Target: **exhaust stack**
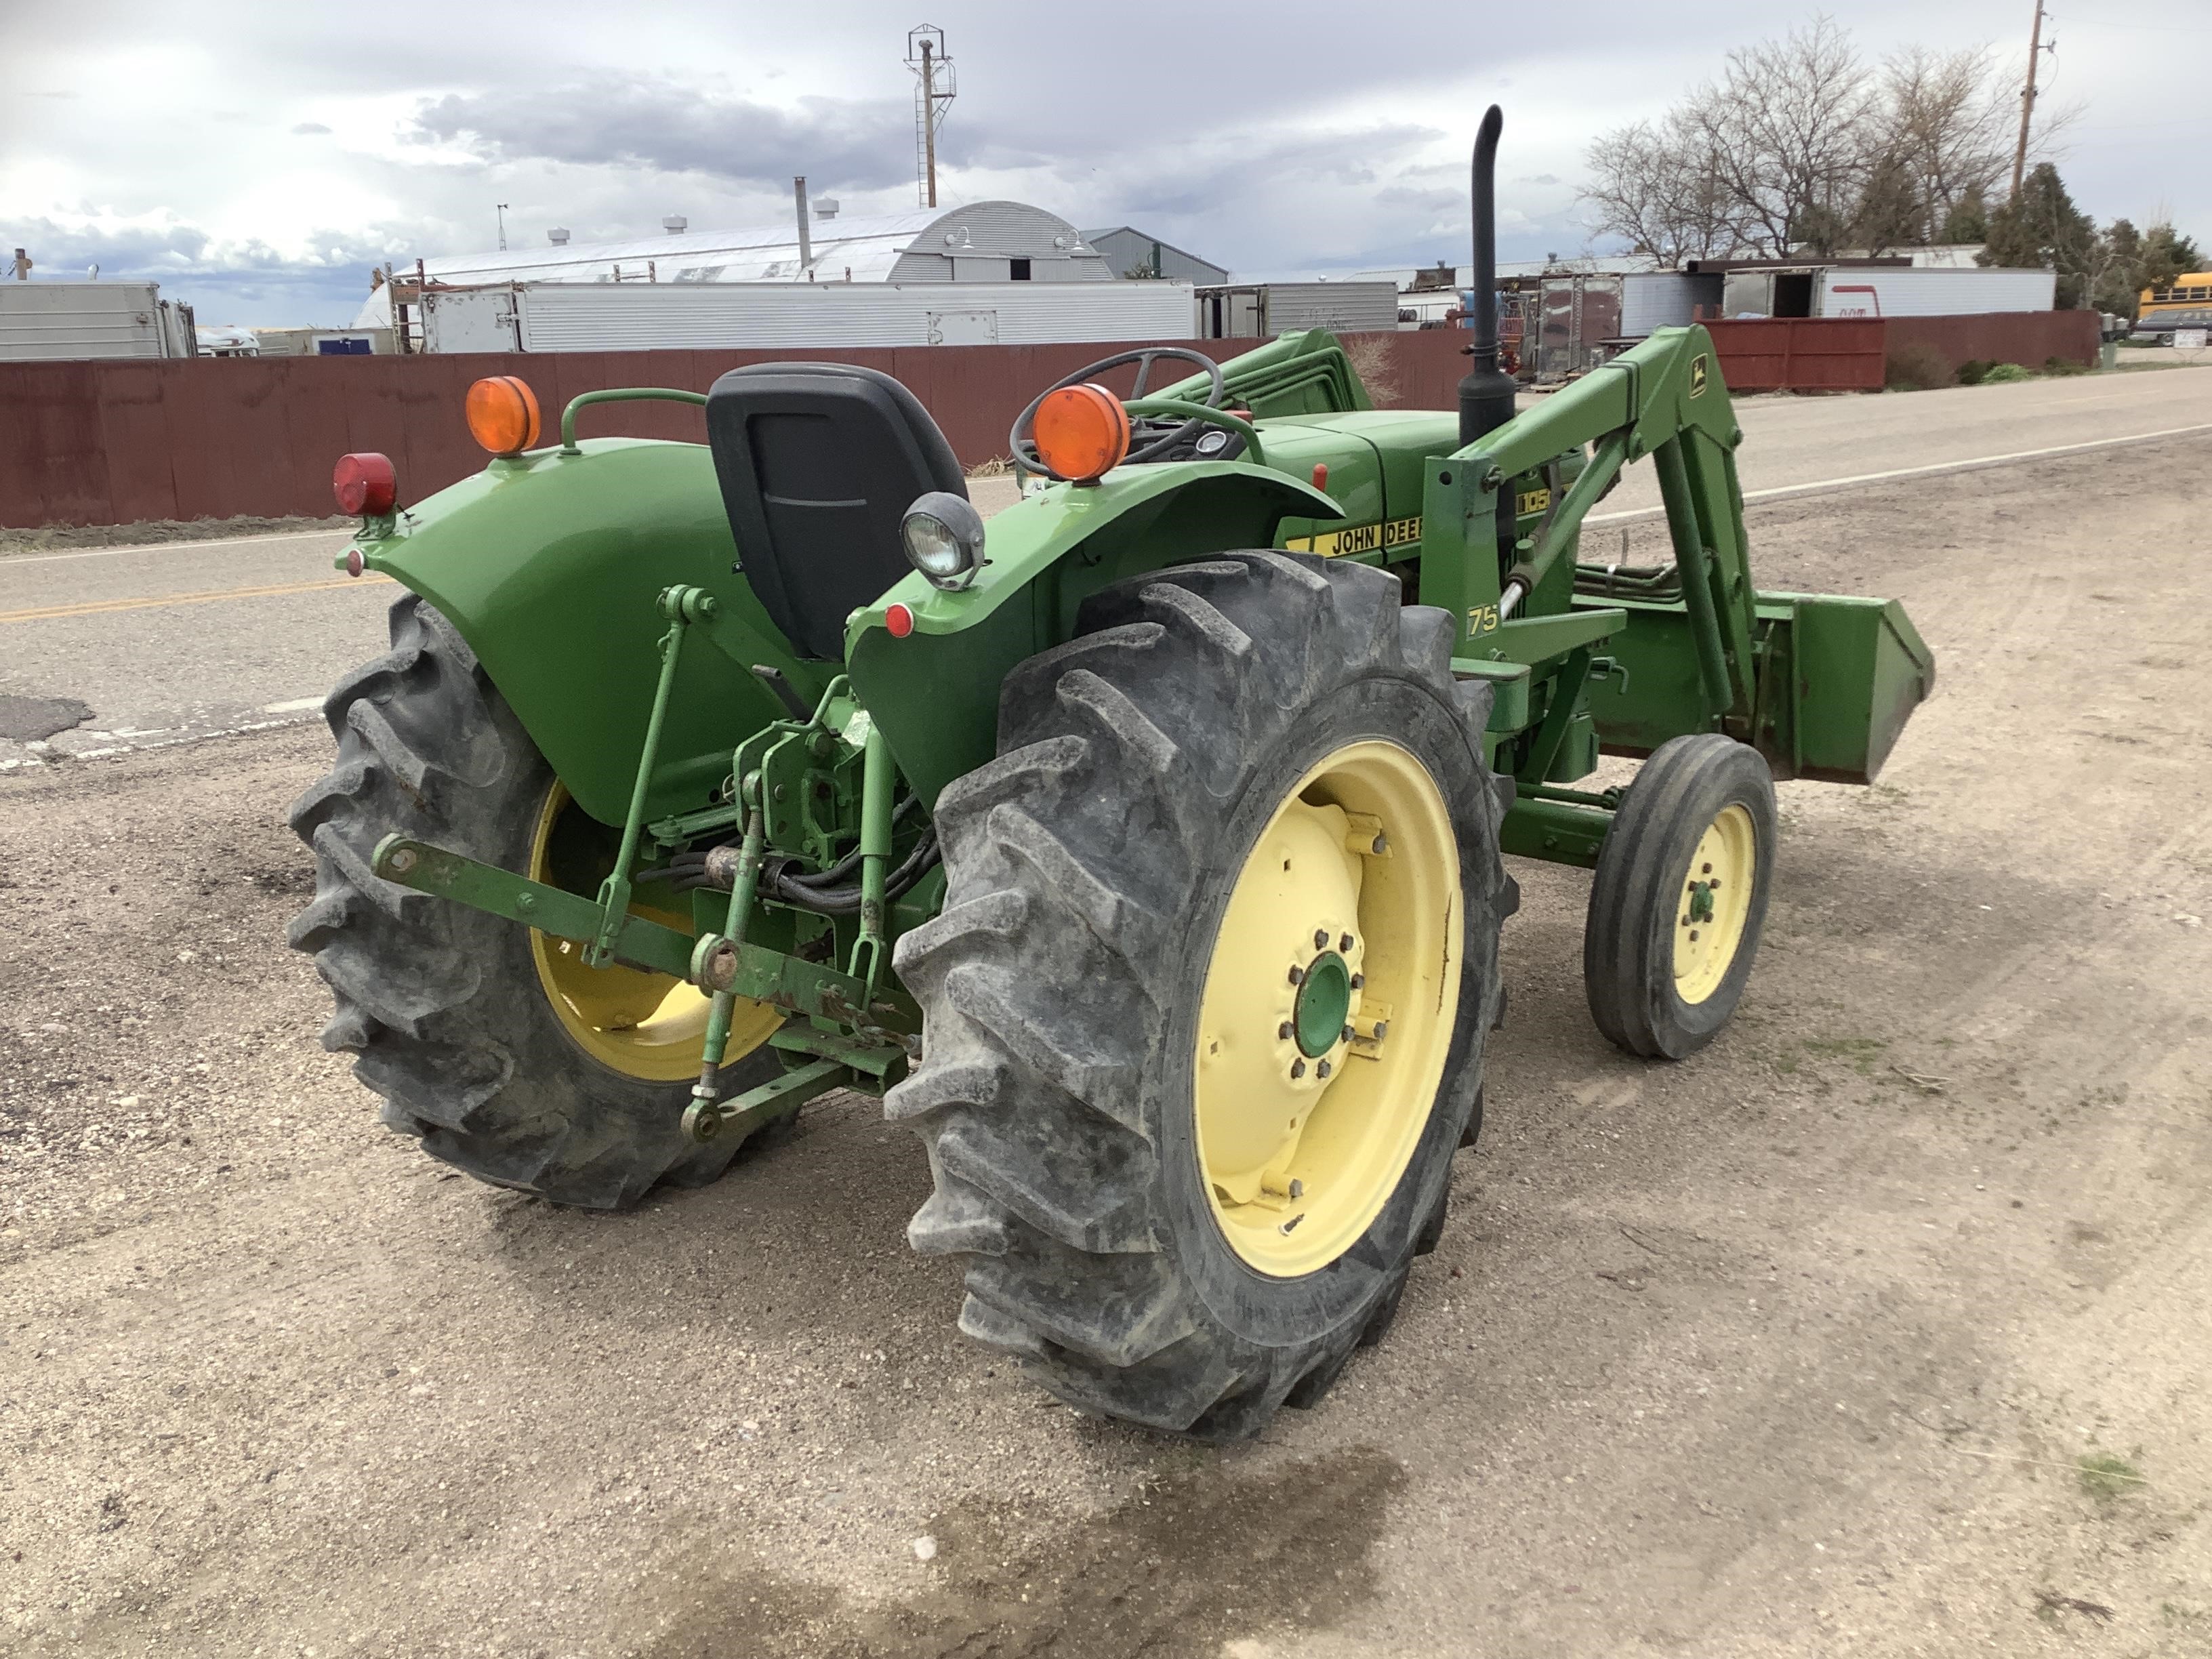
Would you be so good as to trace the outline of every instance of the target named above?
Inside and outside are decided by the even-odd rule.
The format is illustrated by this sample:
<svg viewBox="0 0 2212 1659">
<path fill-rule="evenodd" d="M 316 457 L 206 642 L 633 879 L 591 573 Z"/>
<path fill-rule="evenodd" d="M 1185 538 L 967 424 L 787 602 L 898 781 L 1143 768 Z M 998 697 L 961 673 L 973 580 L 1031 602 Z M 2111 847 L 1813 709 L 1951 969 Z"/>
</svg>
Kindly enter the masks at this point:
<svg viewBox="0 0 2212 1659">
<path fill-rule="evenodd" d="M 1510 421 L 1515 414 L 1516 382 L 1500 371 L 1496 280 L 1494 176 L 1496 151 L 1503 125 L 1502 111 L 1494 104 L 1486 111 L 1479 129 L 1472 164 L 1473 255 L 1473 342 L 1468 349 L 1473 360 L 1469 373 L 1458 386 L 1459 442 L 1463 447 Z"/>
<path fill-rule="evenodd" d="M 812 260 L 809 221 L 807 188 L 805 176 L 794 176 L 794 199 L 800 269 L 810 275 Z"/>
</svg>

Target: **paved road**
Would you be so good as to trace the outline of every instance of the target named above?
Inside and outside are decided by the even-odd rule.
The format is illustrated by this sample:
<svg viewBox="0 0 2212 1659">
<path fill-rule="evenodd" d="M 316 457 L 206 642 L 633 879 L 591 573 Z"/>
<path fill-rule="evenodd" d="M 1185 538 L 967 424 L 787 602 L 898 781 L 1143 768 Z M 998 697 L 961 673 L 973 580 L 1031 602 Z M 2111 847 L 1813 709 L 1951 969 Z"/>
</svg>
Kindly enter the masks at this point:
<svg viewBox="0 0 2212 1659">
<path fill-rule="evenodd" d="M 88 757 L 315 716 L 321 697 L 340 674 L 381 649 L 389 583 L 345 580 L 330 563 L 347 541 L 343 532 L 319 532 L 193 544 L 0 556 L 0 772 L 59 754 Z M 2147 372 L 1880 398 L 1755 398 L 1742 404 L 1744 487 L 1751 492 L 2212 423 L 2212 368 Z M 1657 502 L 1647 468 L 1638 468 L 1603 505 L 1601 519 L 1635 514 Z M 978 492 L 988 511 L 1012 501 L 1011 486 L 990 480 Z M 1635 537 L 1634 557 L 1656 551 L 1659 527 L 1649 522 Z"/>
</svg>

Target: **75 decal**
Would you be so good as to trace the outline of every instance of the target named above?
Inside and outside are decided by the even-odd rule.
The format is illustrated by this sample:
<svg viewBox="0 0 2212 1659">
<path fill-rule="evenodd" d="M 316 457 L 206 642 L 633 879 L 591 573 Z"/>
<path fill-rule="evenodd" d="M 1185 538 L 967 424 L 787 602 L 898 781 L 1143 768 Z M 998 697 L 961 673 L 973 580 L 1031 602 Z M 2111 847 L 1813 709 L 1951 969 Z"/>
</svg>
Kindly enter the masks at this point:
<svg viewBox="0 0 2212 1659">
<path fill-rule="evenodd" d="M 1499 608 L 1496 604 L 1472 608 L 1467 612 L 1469 636 L 1483 635 L 1498 629 L 1500 625 Z"/>
</svg>

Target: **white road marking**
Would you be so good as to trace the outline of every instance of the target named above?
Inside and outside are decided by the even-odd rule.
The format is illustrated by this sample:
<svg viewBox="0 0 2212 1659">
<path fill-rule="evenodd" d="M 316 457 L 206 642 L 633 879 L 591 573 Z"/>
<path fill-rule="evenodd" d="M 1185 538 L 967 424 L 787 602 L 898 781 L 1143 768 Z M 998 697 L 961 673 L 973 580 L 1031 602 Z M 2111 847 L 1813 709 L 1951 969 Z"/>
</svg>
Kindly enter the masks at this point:
<svg viewBox="0 0 2212 1659">
<path fill-rule="evenodd" d="M 327 698 L 324 696 L 319 695 L 263 705 L 262 712 L 272 714 L 285 714 L 320 708 Z"/>
<path fill-rule="evenodd" d="M 1870 484 L 1996 467 L 2028 460 L 2072 454 L 2179 436 L 2212 432 L 2212 422 L 2124 436 L 1841 477 L 1743 492 L 1745 504 L 1838 491 Z M 1663 516 L 1663 506 L 1587 517 L 1584 526 L 1628 522 Z"/>
</svg>

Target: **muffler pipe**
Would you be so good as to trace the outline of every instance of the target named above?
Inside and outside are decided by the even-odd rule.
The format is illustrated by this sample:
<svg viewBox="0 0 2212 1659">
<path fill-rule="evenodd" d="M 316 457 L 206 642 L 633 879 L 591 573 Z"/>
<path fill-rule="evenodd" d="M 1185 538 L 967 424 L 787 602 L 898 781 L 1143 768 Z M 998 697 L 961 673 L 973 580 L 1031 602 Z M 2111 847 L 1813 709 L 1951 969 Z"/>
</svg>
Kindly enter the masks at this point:
<svg viewBox="0 0 2212 1659">
<path fill-rule="evenodd" d="M 1472 164 L 1473 256 L 1473 342 L 1468 349 L 1472 361 L 1470 371 L 1458 386 L 1459 442 L 1463 448 L 1511 419 L 1515 412 L 1516 382 L 1500 370 L 1495 253 L 1495 158 L 1503 124 L 1502 110 L 1494 104 L 1488 108 L 1479 128 Z"/>
</svg>

